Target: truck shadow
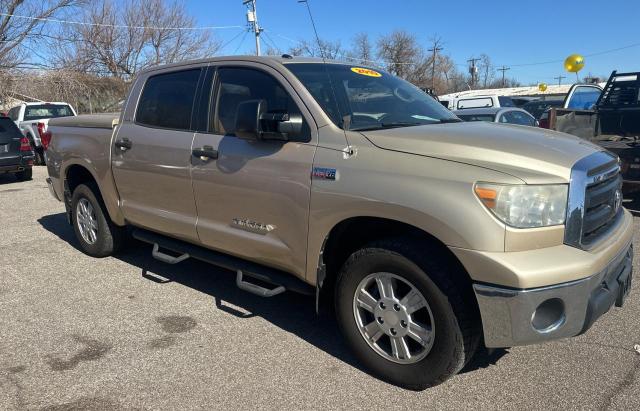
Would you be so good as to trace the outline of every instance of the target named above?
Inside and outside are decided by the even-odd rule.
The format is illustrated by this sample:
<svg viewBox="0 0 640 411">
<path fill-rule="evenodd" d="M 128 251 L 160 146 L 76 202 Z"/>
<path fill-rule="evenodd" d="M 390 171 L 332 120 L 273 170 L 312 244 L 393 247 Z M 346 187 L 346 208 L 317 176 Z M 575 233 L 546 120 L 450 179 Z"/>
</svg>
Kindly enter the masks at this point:
<svg viewBox="0 0 640 411">
<path fill-rule="evenodd" d="M 0 186 L 2 185 L 14 183 L 19 182 L 13 173 L 0 173 Z"/>
<path fill-rule="evenodd" d="M 235 284 L 234 272 L 192 259 L 173 265 L 164 264 L 151 257 L 151 245 L 129 238 L 126 250 L 113 257 L 138 268 L 143 277 L 160 285 L 171 282 L 175 282 L 211 296 L 216 307 L 228 314 L 243 319 L 259 316 L 280 328 L 287 331 L 344 362 L 366 373 L 344 344 L 336 323 L 330 315 L 315 315 L 315 297 L 288 292 L 271 298 L 261 298 L 238 289 Z M 79 246 L 72 228 L 67 222 L 64 213 L 44 216 L 38 220 L 42 227 L 79 250 Z M 489 367 L 497 362 L 508 351 L 498 350 L 491 353 L 482 352 L 461 371 L 463 373 Z"/>
</svg>

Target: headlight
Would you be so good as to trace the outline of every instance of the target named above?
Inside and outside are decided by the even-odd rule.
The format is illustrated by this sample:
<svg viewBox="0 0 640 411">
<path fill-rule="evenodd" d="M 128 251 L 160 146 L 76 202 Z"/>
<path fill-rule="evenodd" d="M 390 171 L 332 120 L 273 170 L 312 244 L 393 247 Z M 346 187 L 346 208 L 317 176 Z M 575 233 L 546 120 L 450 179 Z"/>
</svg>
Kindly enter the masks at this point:
<svg viewBox="0 0 640 411">
<path fill-rule="evenodd" d="M 485 183 L 477 183 L 474 188 L 475 193 L 484 205 L 500 220 L 510 226 L 518 228 L 529 228 L 550 226 L 564 224 L 565 220 L 568 190 L 568 185 L 504 185 Z"/>
</svg>

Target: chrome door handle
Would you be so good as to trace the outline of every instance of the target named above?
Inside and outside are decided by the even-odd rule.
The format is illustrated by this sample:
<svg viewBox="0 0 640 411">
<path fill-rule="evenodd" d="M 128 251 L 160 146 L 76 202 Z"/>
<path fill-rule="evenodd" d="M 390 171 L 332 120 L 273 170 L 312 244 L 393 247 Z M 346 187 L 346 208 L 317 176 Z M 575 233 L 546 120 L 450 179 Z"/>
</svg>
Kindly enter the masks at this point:
<svg viewBox="0 0 640 411">
<path fill-rule="evenodd" d="M 212 148 L 214 147 L 206 145 L 201 148 L 195 148 L 192 150 L 192 154 L 194 157 L 198 157 L 203 161 L 207 161 L 211 159 L 217 159 L 218 157 L 218 151 Z"/>
<path fill-rule="evenodd" d="M 132 148 L 132 141 L 127 138 L 123 138 L 119 140 L 118 140 L 114 143 L 115 147 L 119 148 L 120 150 L 124 151 L 128 150 Z"/>
</svg>

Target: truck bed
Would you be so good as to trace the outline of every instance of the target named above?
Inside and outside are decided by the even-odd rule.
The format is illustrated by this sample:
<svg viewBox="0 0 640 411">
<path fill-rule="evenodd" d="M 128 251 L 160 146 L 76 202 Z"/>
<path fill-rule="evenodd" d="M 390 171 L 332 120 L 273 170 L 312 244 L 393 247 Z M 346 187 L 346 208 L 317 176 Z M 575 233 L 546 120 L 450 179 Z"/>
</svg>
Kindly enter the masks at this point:
<svg viewBox="0 0 640 411">
<path fill-rule="evenodd" d="M 100 114 L 92 114 L 69 117 L 63 117 L 51 119 L 49 122 L 49 126 L 68 127 L 97 128 L 106 128 L 111 129 L 118 121 L 121 113 L 102 113 Z"/>
</svg>

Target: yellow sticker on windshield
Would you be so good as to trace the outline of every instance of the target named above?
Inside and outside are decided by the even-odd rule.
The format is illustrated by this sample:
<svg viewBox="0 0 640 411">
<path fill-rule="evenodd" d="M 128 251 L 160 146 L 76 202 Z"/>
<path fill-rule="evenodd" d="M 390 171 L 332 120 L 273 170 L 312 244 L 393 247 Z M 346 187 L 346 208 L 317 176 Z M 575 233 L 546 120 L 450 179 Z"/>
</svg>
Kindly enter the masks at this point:
<svg viewBox="0 0 640 411">
<path fill-rule="evenodd" d="M 382 74 L 376 71 L 370 69 L 358 67 L 352 67 L 351 70 L 355 73 L 367 76 L 374 77 L 380 77 L 383 75 Z"/>
</svg>

